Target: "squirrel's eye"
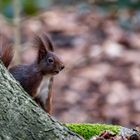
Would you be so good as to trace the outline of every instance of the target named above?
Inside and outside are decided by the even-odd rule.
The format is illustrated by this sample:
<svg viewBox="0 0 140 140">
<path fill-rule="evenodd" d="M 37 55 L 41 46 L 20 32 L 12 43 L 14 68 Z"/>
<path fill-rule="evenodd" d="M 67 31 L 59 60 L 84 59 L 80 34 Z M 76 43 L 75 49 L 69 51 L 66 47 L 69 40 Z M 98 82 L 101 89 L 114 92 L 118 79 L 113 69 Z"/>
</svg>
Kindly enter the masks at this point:
<svg viewBox="0 0 140 140">
<path fill-rule="evenodd" d="M 48 58 L 48 63 L 53 64 L 51 63 L 55 63 L 54 62 L 53 58 L 49 57 L 51 58 Z"/>
</svg>

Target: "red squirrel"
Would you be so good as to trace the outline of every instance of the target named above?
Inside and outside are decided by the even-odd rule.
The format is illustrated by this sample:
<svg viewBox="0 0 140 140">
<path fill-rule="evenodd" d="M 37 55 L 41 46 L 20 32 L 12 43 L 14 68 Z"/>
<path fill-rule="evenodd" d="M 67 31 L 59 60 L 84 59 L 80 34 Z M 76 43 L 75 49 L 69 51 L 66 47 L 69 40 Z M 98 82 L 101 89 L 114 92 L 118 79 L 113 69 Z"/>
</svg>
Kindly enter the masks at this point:
<svg viewBox="0 0 140 140">
<path fill-rule="evenodd" d="M 29 95 L 33 97 L 33 98 L 44 110 L 50 114 L 51 113 L 52 99 L 52 88 L 53 76 L 57 74 L 63 69 L 64 69 L 64 65 L 60 58 L 54 53 L 54 48 L 52 43 L 46 34 L 45 33 L 38 36 L 36 36 L 34 40 L 33 45 L 35 47 L 37 47 L 38 51 L 38 55 L 37 59 L 34 63 L 30 64 L 23 64 L 15 66 L 9 69 L 9 71 L 17 81 L 21 84 L 24 89 Z M 1 59 L 6 67 L 8 67 L 13 57 L 13 52 L 9 42 L 7 38 L 5 37 L 1 37 L 0 35 L 0 55 Z M 45 79 L 47 84 L 46 86 L 47 88 L 47 92 L 43 94 L 40 91 L 40 87 Z"/>
</svg>

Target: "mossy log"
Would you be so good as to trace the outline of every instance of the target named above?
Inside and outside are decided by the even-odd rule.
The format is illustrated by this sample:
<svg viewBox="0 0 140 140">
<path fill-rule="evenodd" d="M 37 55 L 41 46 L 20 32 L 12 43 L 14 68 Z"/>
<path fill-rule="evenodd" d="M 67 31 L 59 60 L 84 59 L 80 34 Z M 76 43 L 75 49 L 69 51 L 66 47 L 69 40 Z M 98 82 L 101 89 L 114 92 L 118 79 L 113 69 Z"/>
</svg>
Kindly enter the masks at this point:
<svg viewBox="0 0 140 140">
<path fill-rule="evenodd" d="M 81 140 L 83 139 L 76 134 L 71 131 L 66 127 L 62 124 L 50 116 L 39 107 L 38 106 L 28 95 L 9 73 L 6 69 L 2 64 L 2 62 L 0 62 L 0 140 Z"/>
<path fill-rule="evenodd" d="M 84 138 L 86 139 L 84 140 L 90 140 L 91 137 L 92 139 L 92 137 L 100 134 L 101 132 L 106 131 L 111 131 L 116 134 L 120 133 L 120 131 L 122 127 L 117 125 L 100 124 L 92 124 L 86 123 L 80 124 L 76 123 L 72 123 L 70 124 L 66 124 L 69 129 L 70 129 L 74 132 L 78 134 Z"/>
</svg>

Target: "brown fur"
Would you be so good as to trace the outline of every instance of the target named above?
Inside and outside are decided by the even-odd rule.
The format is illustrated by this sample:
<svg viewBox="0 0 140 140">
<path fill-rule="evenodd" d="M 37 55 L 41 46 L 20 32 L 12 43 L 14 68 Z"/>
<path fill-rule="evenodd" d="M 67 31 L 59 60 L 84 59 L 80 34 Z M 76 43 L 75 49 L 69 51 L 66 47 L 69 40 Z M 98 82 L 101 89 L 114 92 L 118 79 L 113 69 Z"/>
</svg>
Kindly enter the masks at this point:
<svg viewBox="0 0 140 140">
<path fill-rule="evenodd" d="M 13 43 L 5 36 L 5 35 L 0 33 L 0 57 L 6 68 L 7 67 L 8 67 L 12 60 L 13 56 L 13 49 L 11 44 Z"/>
<path fill-rule="evenodd" d="M 53 80 L 53 76 L 50 80 L 49 89 L 48 97 L 46 101 L 46 109 L 45 107 L 46 113 L 47 111 L 50 115 L 51 114 L 52 108 L 52 90 Z"/>
</svg>

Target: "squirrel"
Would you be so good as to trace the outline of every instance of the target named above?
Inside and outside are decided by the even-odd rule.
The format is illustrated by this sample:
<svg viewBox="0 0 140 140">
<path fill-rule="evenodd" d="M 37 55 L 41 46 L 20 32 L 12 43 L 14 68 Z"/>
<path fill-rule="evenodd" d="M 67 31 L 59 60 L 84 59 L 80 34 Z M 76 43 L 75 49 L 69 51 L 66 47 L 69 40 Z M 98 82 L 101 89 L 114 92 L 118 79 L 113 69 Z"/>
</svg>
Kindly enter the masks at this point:
<svg viewBox="0 0 140 140">
<path fill-rule="evenodd" d="M 9 67 L 9 71 L 13 76 L 21 85 L 24 89 L 37 103 L 39 105 L 47 112 L 50 114 L 51 113 L 52 101 L 52 90 L 53 76 L 57 74 L 62 70 L 64 69 L 64 65 L 60 58 L 54 53 L 54 47 L 51 41 L 48 36 L 44 33 L 40 35 L 38 35 L 36 36 L 33 42 L 33 46 L 37 47 L 38 51 L 38 54 L 37 59 L 34 63 L 30 64 L 22 64 L 14 66 L 10 68 Z M 0 36 L 0 57 L 7 69 L 13 58 L 13 49 L 9 40 L 5 36 L 1 35 Z M 47 80 L 47 86 L 46 84 L 47 90 L 47 92 L 42 94 L 42 92 L 40 92 L 40 86 L 43 84 L 44 80 Z"/>
</svg>

